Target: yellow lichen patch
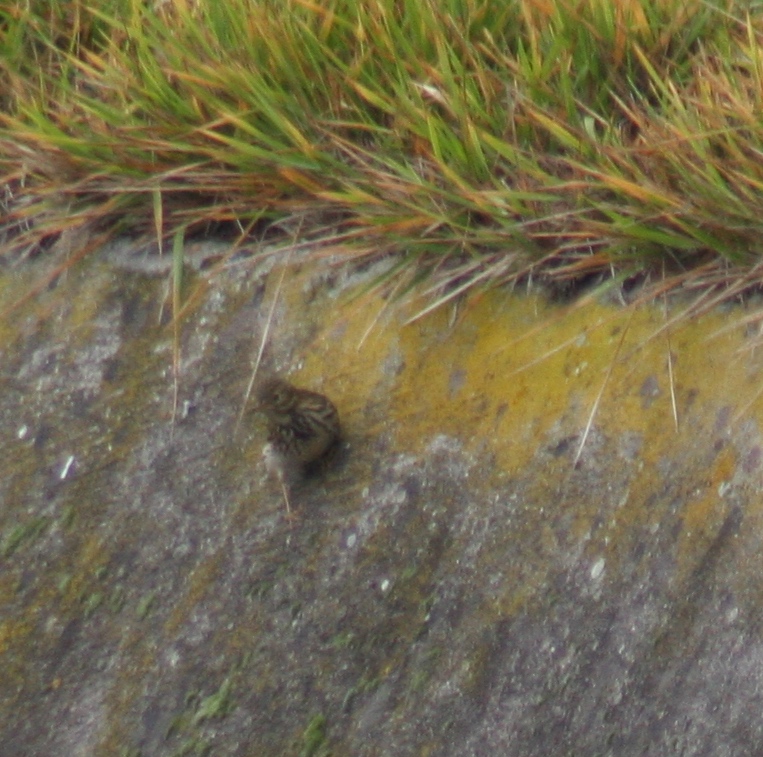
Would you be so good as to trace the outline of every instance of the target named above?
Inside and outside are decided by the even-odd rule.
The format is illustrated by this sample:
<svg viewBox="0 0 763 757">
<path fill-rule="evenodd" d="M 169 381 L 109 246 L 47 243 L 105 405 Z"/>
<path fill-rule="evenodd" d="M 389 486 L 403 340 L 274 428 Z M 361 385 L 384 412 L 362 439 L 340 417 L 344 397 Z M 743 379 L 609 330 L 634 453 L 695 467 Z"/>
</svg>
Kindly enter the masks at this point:
<svg viewBox="0 0 763 757">
<path fill-rule="evenodd" d="M 722 322 L 714 316 L 673 326 L 673 334 L 659 333 L 663 312 L 653 307 L 630 310 L 595 304 L 582 308 L 556 308 L 540 305 L 532 298 L 514 298 L 508 302 L 499 294 L 485 298 L 451 329 L 443 311 L 400 332 L 404 367 L 396 394 L 394 410 L 400 417 L 400 426 L 416 434 L 414 444 L 435 433 L 453 434 L 466 443 L 490 440 L 498 457 L 512 470 L 522 465 L 553 427 L 562 424 L 581 436 L 588 423 L 615 434 L 621 429 L 654 435 L 657 442 L 675 435 L 674 400 L 679 428 L 698 412 L 697 400 L 712 401 L 713 413 L 717 407 L 719 378 L 730 399 L 738 407 L 749 394 L 749 383 L 736 364 L 740 335 L 730 332 L 709 342 L 706 335 Z"/>
<path fill-rule="evenodd" d="M 173 598 L 173 603 L 172 609 L 165 625 L 165 630 L 168 636 L 172 636 L 178 632 L 178 628 L 188 621 L 192 614 L 194 608 L 198 606 L 203 597 L 208 596 L 221 571 L 221 564 L 225 557 L 224 553 L 218 553 L 202 561 L 198 565 L 188 576 L 184 596 Z"/>
<path fill-rule="evenodd" d="M 737 463 L 735 451 L 727 447 L 719 455 L 709 470 L 707 478 L 697 482 L 696 486 L 686 497 L 682 510 L 682 528 L 677 545 L 678 566 L 680 571 L 679 580 L 686 578 L 686 573 L 694 568 L 704 559 L 706 551 L 716 537 L 728 513 L 728 505 L 722 496 L 723 489 L 733 477 Z"/>
<path fill-rule="evenodd" d="M 299 375 L 304 378 L 307 384 L 339 395 L 345 415 L 357 412 L 368 405 L 382 385 L 390 386 L 395 375 L 385 375 L 384 365 L 395 365 L 398 342 L 397 332 L 384 322 L 369 330 L 369 324 L 376 307 L 385 305 L 379 298 L 368 299 L 362 311 L 351 305 L 344 309 L 340 309 L 336 316 L 324 324 L 319 324 L 303 358 Z"/>
<path fill-rule="evenodd" d="M 32 626 L 29 622 L 19 621 L 2 621 L 0 624 L 0 654 L 7 652 L 11 645 L 16 642 L 19 638 L 26 638 L 33 630 Z"/>
<path fill-rule="evenodd" d="M 728 316 L 718 312 L 693 320 L 670 321 L 674 314 L 655 306 L 628 308 L 589 301 L 583 305 L 552 305 L 540 297 L 510 297 L 495 291 L 461 309 L 448 306 L 408 325 L 401 325 L 408 314 L 387 309 L 383 299 L 369 296 L 337 311 L 328 322 L 318 325 L 300 367 L 307 384 L 332 392 L 337 405 L 358 422 L 384 423 L 398 451 L 420 454 L 440 435 L 455 438 L 476 461 L 489 460 L 487 475 L 470 480 L 470 488 L 489 487 L 496 476 L 517 477 L 541 455 L 548 457 L 541 477 L 536 477 L 527 494 L 529 501 L 543 504 L 525 511 L 528 555 L 510 593 L 496 598 L 495 609 L 501 612 L 525 605 L 548 578 L 551 559 L 566 543 L 588 543 L 609 568 L 618 563 L 628 545 L 679 517 L 685 530 L 676 553 L 678 576 L 695 564 L 697 554 L 722 521 L 726 509 L 718 503 L 717 486 L 733 477 L 737 457 L 731 451 L 715 460 L 708 449 L 708 481 L 675 482 L 678 492 L 683 491 L 685 511 L 674 512 L 668 496 L 655 491 L 655 481 L 671 482 L 671 465 L 682 475 L 702 461 L 687 461 L 699 432 L 705 442 L 716 429 L 719 415 L 750 417 L 763 409 L 763 400 L 756 400 L 756 373 L 748 368 L 743 329 L 722 329 Z M 610 466 L 613 457 L 622 464 L 605 474 L 613 481 L 611 500 L 586 497 L 585 481 L 572 464 L 579 458 L 584 470 L 594 469 L 605 452 Z M 384 421 L 373 420 L 374 402 L 384 404 Z"/>
<path fill-rule="evenodd" d="M 0 654 L 5 653 L 8 648 L 9 639 L 11 635 L 10 622 L 5 621 L 0 624 Z"/>
<path fill-rule="evenodd" d="M 671 320 L 682 306 L 667 314 L 661 307 L 624 308 L 591 300 L 556 306 L 539 296 L 509 296 L 500 291 L 488 293 L 464 306 L 446 306 L 408 325 L 402 325 L 414 313 L 392 306 L 376 293 L 332 306 L 331 318 L 317 319 L 311 309 L 318 304 L 310 287 L 310 272 L 306 269 L 293 279 L 288 277 L 279 296 L 310 339 L 296 360 L 295 378 L 305 385 L 331 394 L 344 419 L 373 435 L 387 428 L 398 452 L 420 453 L 439 435 L 455 438 L 476 460 L 491 459 L 492 475 L 517 476 L 545 449 L 550 457 L 536 496 L 554 494 L 571 538 L 585 538 L 598 515 L 599 504 L 566 492 L 574 461 L 589 455 L 588 465 L 595 465 L 598 445 L 614 450 L 628 471 L 612 475 L 629 479 L 605 527 L 610 536 L 656 521 L 655 511 L 643 505 L 660 466 L 691 442 L 698 427 L 708 433 L 724 405 L 732 417 L 749 405 L 745 417 L 763 408 L 763 400 L 756 401 L 757 383 L 744 362 L 742 329 L 721 329 L 727 322 L 726 314 L 714 313 L 695 320 Z M 547 534 L 549 551 L 556 536 Z"/>
<path fill-rule="evenodd" d="M 98 574 L 109 562 L 111 555 L 110 546 L 104 543 L 103 536 L 97 533 L 86 533 L 76 550 L 72 564 L 73 569 L 66 580 L 61 581 L 60 601 L 64 607 L 76 607 L 80 605 L 85 606 L 88 596 L 97 590 Z"/>
<path fill-rule="evenodd" d="M 34 639 L 35 623 L 27 618 L 15 618 L 0 622 L 0 652 L 3 662 L 3 674 L 6 684 L 11 684 L 15 687 L 21 686 L 28 674 L 23 654 L 21 652 L 30 641 Z"/>
</svg>

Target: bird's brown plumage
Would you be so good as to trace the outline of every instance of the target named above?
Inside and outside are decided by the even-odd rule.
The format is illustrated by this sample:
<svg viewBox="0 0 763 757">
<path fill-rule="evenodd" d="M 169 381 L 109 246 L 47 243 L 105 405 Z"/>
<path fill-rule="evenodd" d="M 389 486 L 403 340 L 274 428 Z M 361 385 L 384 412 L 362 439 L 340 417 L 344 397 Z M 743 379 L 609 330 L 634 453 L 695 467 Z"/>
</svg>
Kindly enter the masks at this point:
<svg viewBox="0 0 763 757">
<path fill-rule="evenodd" d="M 272 378 L 263 382 L 256 391 L 257 407 L 265 416 L 268 429 L 268 443 L 263 451 L 268 470 L 277 477 L 282 487 L 287 510 L 290 515 L 289 488 L 312 464 L 320 460 L 340 438 L 341 431 L 338 413 L 333 403 L 322 394 L 298 388 L 279 378 Z"/>
<path fill-rule="evenodd" d="M 257 393 L 258 407 L 267 419 L 268 431 L 268 441 L 273 444 L 277 451 L 302 466 L 307 466 L 321 458 L 339 438 L 341 432 L 338 413 L 333 403 L 322 394 L 298 388 L 279 378 L 271 378 L 260 386 Z"/>
</svg>

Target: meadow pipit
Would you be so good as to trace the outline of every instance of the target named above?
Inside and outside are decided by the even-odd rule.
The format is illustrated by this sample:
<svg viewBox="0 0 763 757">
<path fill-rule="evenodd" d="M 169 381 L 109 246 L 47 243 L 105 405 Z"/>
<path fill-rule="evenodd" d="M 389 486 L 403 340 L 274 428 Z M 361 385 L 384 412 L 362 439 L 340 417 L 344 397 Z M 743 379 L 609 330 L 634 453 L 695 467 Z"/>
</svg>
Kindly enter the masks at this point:
<svg viewBox="0 0 763 757">
<path fill-rule="evenodd" d="M 338 413 L 333 403 L 324 395 L 296 387 L 279 378 L 271 378 L 262 383 L 257 390 L 257 407 L 267 418 L 268 442 L 263 451 L 267 470 L 276 476 L 281 484 L 288 514 L 291 513 L 288 492 L 289 487 L 314 463 L 320 460 L 340 438 L 340 426 Z"/>
</svg>

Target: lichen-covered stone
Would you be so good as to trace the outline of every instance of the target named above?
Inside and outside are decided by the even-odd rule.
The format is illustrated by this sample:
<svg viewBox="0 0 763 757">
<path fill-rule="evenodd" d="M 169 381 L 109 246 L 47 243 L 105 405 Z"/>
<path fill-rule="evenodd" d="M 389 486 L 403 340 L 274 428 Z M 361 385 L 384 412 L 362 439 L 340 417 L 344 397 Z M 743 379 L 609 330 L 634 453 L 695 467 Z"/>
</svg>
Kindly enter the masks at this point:
<svg viewBox="0 0 763 757">
<path fill-rule="evenodd" d="M 303 263 L 285 276 L 267 333 L 266 366 L 332 398 L 342 418 L 346 442 L 329 464 L 294 489 L 295 523 L 285 520 L 281 490 L 267 475 L 260 457 L 266 431 L 243 404 L 279 278 L 278 257 L 226 261 L 189 271 L 185 311 L 176 331 L 168 319 L 166 267 L 145 265 L 122 242 L 68 271 L 43 292 L 7 310 L 41 273 L 34 267 L 0 271 L 0 414 L 0 656 L 0 741 L 4 757 L 67 755 L 283 754 L 384 755 L 741 755 L 763 750 L 759 564 L 763 529 L 760 352 L 735 322 L 741 312 L 714 313 L 691 323 L 670 323 L 660 307 L 627 310 L 597 302 L 551 305 L 538 296 L 494 292 L 403 325 L 415 308 L 360 292 L 381 272 Z"/>
</svg>

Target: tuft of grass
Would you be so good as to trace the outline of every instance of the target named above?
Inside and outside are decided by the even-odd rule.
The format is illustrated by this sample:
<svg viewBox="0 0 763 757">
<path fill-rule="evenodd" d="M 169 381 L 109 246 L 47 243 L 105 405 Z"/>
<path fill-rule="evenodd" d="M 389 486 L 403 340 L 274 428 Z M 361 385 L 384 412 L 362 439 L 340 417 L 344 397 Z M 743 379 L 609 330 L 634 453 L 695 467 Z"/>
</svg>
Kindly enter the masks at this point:
<svg viewBox="0 0 763 757">
<path fill-rule="evenodd" d="M 207 719 L 224 717 L 232 711 L 233 705 L 231 697 L 232 681 L 229 676 L 223 682 L 218 690 L 201 701 L 195 714 L 192 723 L 197 724 Z"/>
<path fill-rule="evenodd" d="M 4 558 L 9 558 L 20 548 L 27 542 L 31 543 L 46 532 L 50 524 L 50 518 L 46 516 L 39 516 L 31 519 L 25 523 L 19 523 L 9 529 L 2 540 L 0 548 L 0 555 Z"/>
<path fill-rule="evenodd" d="M 302 747 L 299 753 L 301 757 L 329 757 L 331 753 L 327 743 L 325 731 L 326 727 L 326 717 L 319 713 L 313 716 L 307 726 L 302 736 Z"/>
<path fill-rule="evenodd" d="M 165 740 L 174 739 L 180 743 L 170 754 L 177 755 L 198 754 L 196 755 L 208 754 L 211 748 L 209 740 L 203 734 L 205 720 L 225 718 L 235 707 L 231 694 L 233 683 L 232 677 L 239 668 L 236 666 L 229 676 L 224 679 L 217 691 L 202 699 L 198 690 L 186 693 L 184 708 L 174 716 L 165 733 Z"/>
<path fill-rule="evenodd" d="M 149 614 L 155 606 L 157 593 L 156 591 L 151 591 L 142 597 L 138 603 L 136 610 L 136 615 L 139 620 L 144 620 Z"/>
<path fill-rule="evenodd" d="M 466 291 L 519 281 L 545 280 L 564 287 L 611 276 L 649 281 L 655 271 L 653 295 L 686 285 L 712 291 L 702 308 L 760 285 L 758 243 L 763 225 L 763 119 L 763 32 L 760 15 L 738 0 L 542 0 L 335 0 L 328 5 L 299 0 L 174 0 L 162 3 L 104 0 L 94 3 L 41 0 L 0 10 L 0 182 L 5 219 L 0 226 L 0 253 L 22 257 L 47 251 L 62 233 L 83 228 L 105 234 L 157 232 L 160 241 L 225 230 L 238 242 L 296 217 L 307 241 L 357 259 L 393 254 L 399 259 L 382 283 L 397 294 L 419 296 L 422 315 Z"/>
</svg>

